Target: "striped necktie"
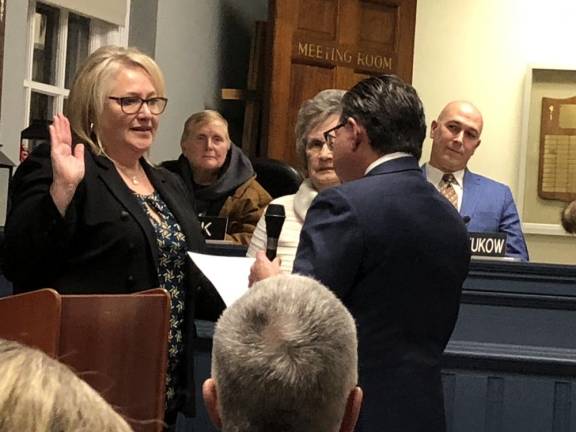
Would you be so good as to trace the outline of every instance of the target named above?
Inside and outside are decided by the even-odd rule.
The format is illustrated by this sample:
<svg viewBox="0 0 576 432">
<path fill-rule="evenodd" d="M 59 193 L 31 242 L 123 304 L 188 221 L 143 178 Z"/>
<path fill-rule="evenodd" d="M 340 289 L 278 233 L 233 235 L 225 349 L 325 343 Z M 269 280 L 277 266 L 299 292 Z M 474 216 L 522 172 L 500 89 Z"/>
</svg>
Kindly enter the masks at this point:
<svg viewBox="0 0 576 432">
<path fill-rule="evenodd" d="M 452 184 L 456 182 L 456 181 L 452 173 L 448 173 L 443 175 L 442 180 L 440 184 L 440 193 L 458 210 L 458 197 L 454 188 Z"/>
</svg>

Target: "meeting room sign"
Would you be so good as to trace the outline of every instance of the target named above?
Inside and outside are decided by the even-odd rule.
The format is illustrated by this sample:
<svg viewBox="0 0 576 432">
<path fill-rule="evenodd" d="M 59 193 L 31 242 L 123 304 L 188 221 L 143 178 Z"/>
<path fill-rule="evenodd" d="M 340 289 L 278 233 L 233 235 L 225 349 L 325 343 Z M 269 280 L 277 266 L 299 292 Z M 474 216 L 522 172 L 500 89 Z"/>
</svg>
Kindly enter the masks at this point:
<svg viewBox="0 0 576 432">
<path fill-rule="evenodd" d="M 293 58 L 306 62 L 318 63 L 339 66 L 349 67 L 359 71 L 379 73 L 393 73 L 396 63 L 396 55 L 356 48 L 352 46 L 330 44 L 322 42 L 307 40 L 295 39 L 293 45 L 293 50 L 292 54 Z"/>
</svg>

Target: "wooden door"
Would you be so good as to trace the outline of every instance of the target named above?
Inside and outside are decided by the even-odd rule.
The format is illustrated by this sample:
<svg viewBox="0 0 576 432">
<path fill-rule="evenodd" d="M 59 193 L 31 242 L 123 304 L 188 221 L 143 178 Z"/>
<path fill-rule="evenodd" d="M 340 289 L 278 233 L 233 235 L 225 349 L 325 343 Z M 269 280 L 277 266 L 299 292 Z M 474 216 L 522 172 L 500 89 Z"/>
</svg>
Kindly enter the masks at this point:
<svg viewBox="0 0 576 432">
<path fill-rule="evenodd" d="M 297 112 L 302 102 L 312 97 L 321 90 L 329 88 L 348 89 L 359 81 L 371 75 L 390 73 L 394 74 L 411 83 L 416 9 L 416 0 L 270 0 L 269 13 L 270 32 L 268 50 L 268 93 L 265 99 L 263 155 L 299 166 L 295 149 L 294 128 Z"/>
</svg>

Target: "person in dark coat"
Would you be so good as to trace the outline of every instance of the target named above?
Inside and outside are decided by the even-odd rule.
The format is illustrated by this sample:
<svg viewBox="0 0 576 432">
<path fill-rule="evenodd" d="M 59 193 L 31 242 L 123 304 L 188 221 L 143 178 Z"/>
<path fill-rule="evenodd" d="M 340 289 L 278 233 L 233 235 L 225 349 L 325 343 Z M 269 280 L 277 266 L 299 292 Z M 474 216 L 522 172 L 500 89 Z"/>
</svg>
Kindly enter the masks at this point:
<svg viewBox="0 0 576 432">
<path fill-rule="evenodd" d="M 303 226 L 293 272 L 314 277 L 336 293 L 352 314 L 358 324 L 359 352 L 359 384 L 365 396 L 356 431 L 365 432 L 444 432 L 446 428 L 441 377 L 441 356 L 456 323 L 462 286 L 467 275 L 470 256 L 470 245 L 466 228 L 456 209 L 427 181 L 418 164 L 426 129 L 423 106 L 415 90 L 393 75 L 364 79 L 343 96 L 340 122 L 324 134 L 333 150 L 335 170 L 344 184 L 321 191 L 310 207 Z M 278 263 L 268 261 L 264 253 L 259 253 L 250 277 L 253 282 L 279 271 Z"/>
<path fill-rule="evenodd" d="M 185 198 L 187 191 L 179 178 L 166 170 L 154 167 L 145 158 L 154 140 L 161 115 L 167 104 L 163 74 L 151 58 L 135 49 L 110 46 L 96 50 L 78 71 L 71 89 L 68 106 L 70 120 L 61 114 L 56 115 L 50 129 L 51 144 L 40 146 L 18 167 L 12 185 L 12 207 L 7 217 L 3 255 L 3 269 L 18 293 L 51 286 L 62 294 L 130 293 L 161 287 L 167 289 L 171 297 L 171 307 L 166 395 L 166 419 L 172 423 L 178 410 L 193 414 L 193 365 L 194 310 L 215 321 L 224 304 L 187 257 L 187 251 L 203 251 L 204 241 L 192 204 Z"/>
</svg>

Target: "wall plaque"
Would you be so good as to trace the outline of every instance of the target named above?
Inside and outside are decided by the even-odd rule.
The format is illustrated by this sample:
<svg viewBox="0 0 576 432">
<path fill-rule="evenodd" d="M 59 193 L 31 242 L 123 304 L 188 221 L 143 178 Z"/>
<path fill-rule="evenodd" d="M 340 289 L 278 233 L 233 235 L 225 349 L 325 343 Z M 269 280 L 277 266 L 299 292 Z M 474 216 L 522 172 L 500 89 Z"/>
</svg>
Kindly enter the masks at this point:
<svg viewBox="0 0 576 432">
<path fill-rule="evenodd" d="M 570 98 L 556 99 L 546 97 L 542 98 L 542 107 L 539 160 L 539 172 L 538 193 L 540 198 L 570 201 L 576 199 L 576 96 Z"/>
</svg>

